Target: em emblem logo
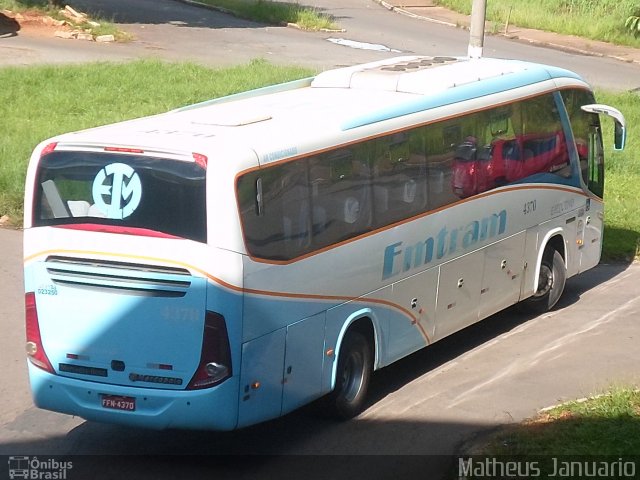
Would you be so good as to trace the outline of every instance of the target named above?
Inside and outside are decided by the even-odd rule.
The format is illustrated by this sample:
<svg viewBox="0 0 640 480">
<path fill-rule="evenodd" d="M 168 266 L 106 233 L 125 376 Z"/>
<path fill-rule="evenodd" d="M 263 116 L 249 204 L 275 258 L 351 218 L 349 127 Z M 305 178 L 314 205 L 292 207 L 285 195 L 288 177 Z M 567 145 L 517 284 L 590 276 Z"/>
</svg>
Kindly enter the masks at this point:
<svg viewBox="0 0 640 480">
<path fill-rule="evenodd" d="M 142 195 L 142 186 L 139 176 L 131 166 L 120 163 L 114 163 L 106 166 L 98 172 L 94 180 L 92 190 L 93 199 L 97 208 L 105 214 L 107 218 L 114 219 L 124 219 L 131 215 L 139 205 Z"/>
</svg>

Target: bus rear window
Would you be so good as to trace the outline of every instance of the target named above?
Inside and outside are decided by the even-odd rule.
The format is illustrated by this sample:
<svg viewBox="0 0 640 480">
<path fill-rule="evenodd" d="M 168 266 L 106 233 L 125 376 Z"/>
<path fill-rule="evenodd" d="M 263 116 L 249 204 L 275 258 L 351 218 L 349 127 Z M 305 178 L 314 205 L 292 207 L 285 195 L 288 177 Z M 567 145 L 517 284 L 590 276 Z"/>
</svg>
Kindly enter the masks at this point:
<svg viewBox="0 0 640 480">
<path fill-rule="evenodd" d="M 56 151 L 42 157 L 38 172 L 34 206 L 34 226 L 86 224 L 97 224 L 128 228 L 139 228 L 206 243 L 205 170 L 195 163 L 152 157 L 107 153 Z"/>
</svg>

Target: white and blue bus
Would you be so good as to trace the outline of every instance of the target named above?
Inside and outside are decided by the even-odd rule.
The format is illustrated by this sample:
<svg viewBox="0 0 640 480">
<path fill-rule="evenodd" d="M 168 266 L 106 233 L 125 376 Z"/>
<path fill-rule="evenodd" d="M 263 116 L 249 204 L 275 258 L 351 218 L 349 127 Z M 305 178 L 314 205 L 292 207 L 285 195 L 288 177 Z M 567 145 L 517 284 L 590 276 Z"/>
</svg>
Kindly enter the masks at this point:
<svg viewBox="0 0 640 480">
<path fill-rule="evenodd" d="M 363 410 L 371 373 L 517 302 L 540 313 L 557 303 L 566 279 L 599 263 L 603 231 L 603 151 L 599 113 L 614 118 L 616 149 L 624 148 L 625 122 L 618 110 L 596 103 L 591 89 L 578 75 L 562 69 L 518 61 L 440 57 L 402 57 L 327 72 L 312 78 L 210 101 L 163 114 L 55 137 L 36 147 L 27 173 L 24 228 L 27 350 L 31 386 L 36 406 L 97 421 L 155 428 L 235 429 L 277 417 L 317 399 L 336 417 L 351 418 Z"/>
</svg>

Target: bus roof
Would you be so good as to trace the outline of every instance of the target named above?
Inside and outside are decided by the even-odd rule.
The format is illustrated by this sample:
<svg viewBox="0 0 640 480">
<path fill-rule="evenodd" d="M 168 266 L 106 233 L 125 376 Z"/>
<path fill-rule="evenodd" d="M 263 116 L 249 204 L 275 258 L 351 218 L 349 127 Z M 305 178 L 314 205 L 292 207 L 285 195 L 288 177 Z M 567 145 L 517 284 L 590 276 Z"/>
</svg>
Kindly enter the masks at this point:
<svg viewBox="0 0 640 480">
<path fill-rule="evenodd" d="M 167 113 L 61 136 L 58 141 L 75 145 L 114 145 L 152 147 L 154 151 L 171 151 L 184 150 L 210 152 L 230 144 L 254 150 L 263 164 L 291 155 L 289 147 L 305 141 L 313 143 L 359 127 L 523 87 L 561 79 L 577 85 L 586 85 L 576 73 L 554 67 L 520 61 L 484 58 L 478 59 L 442 57 L 406 56 L 366 64 L 326 71 L 315 77 L 224 97 L 181 108 Z"/>
</svg>

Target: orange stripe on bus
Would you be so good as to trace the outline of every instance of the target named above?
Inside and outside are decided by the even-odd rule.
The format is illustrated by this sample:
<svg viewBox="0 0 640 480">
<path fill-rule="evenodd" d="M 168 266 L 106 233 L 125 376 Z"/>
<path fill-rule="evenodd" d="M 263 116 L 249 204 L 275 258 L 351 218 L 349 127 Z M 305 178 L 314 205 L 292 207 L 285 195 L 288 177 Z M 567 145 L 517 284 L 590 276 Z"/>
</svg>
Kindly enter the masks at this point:
<svg viewBox="0 0 640 480">
<path fill-rule="evenodd" d="M 447 209 L 490 196 L 512 191 L 525 190 L 557 190 L 589 197 L 585 192 L 577 187 L 569 187 L 549 185 L 539 186 L 521 186 L 515 185 L 508 187 L 504 187 L 479 194 L 473 197 L 461 200 L 408 218 L 362 234 L 354 237 L 319 249 L 289 260 L 273 260 L 256 257 L 248 253 L 249 258 L 254 262 L 275 265 L 288 265 L 314 256 L 344 245 L 372 236 L 397 227 L 404 224 L 438 213 Z"/>
<path fill-rule="evenodd" d="M 361 299 L 357 297 L 309 294 L 284 292 L 267 291 L 238 287 L 210 274 L 199 268 L 186 263 L 154 257 L 134 255 L 126 255 L 95 251 L 69 250 L 46 250 L 29 256 L 24 258 L 25 264 L 36 259 L 36 258 L 59 254 L 106 257 L 150 261 L 162 264 L 170 264 L 180 266 L 199 273 L 210 280 L 226 288 L 239 293 L 283 298 L 296 299 L 329 301 L 338 301 L 347 302 L 352 301 L 364 304 L 370 303 L 383 305 L 390 307 L 399 311 L 410 319 L 412 324 L 418 328 L 427 342 L 432 343 L 428 334 L 415 316 L 408 310 L 392 302 L 386 300 L 370 298 L 365 299 Z"/>
</svg>

